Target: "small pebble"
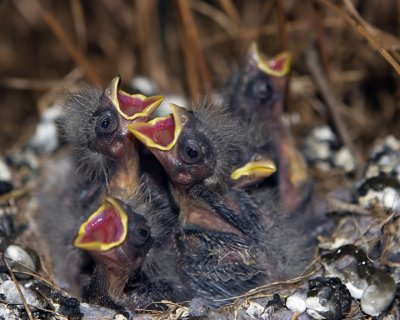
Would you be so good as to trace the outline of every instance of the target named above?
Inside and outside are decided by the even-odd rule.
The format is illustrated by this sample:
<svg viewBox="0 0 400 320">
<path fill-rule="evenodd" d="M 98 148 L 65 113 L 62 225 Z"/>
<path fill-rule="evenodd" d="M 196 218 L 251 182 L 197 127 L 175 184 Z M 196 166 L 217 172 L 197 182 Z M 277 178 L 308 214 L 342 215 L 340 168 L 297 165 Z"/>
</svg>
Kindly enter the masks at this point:
<svg viewBox="0 0 400 320">
<path fill-rule="evenodd" d="M 22 271 L 35 272 L 36 270 L 35 263 L 31 257 L 25 250 L 20 247 L 16 245 L 9 245 L 4 254 L 6 256 L 5 257 L 9 258 L 9 263 L 12 268 L 16 270 Z M 31 276 L 18 273 L 16 275 L 20 278 L 28 278 Z"/>
<path fill-rule="evenodd" d="M 291 295 L 286 299 L 286 307 L 290 310 L 294 312 L 303 313 L 306 309 L 306 305 L 307 293 L 305 289 L 298 289 Z"/>
<path fill-rule="evenodd" d="M 377 316 L 388 308 L 392 302 L 396 294 L 396 290 L 397 288 L 396 284 L 391 276 L 385 272 L 380 270 L 375 270 L 374 274 L 371 275 L 367 280 L 370 284 L 364 292 L 361 298 L 361 307 L 362 311 L 369 315 L 373 316 Z"/>
</svg>

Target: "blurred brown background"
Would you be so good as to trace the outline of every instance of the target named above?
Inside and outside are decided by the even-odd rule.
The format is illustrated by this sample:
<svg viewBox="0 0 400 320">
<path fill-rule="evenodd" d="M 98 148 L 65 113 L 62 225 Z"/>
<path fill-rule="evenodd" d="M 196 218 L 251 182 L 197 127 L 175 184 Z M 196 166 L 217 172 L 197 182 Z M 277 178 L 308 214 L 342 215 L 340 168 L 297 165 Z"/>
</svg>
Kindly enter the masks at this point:
<svg viewBox="0 0 400 320">
<path fill-rule="evenodd" d="M 288 48 L 294 55 L 288 107 L 288 111 L 300 113 L 301 121 L 294 129 L 302 133 L 314 124 L 332 122 L 331 113 L 326 106 L 326 95 L 321 95 L 319 79 L 310 70 L 313 66 L 328 79 L 329 94 L 336 98 L 335 108 L 359 149 L 369 146 L 375 137 L 393 133 L 399 137 L 400 129 L 399 123 L 400 1 L 388 0 L 375 1 L 285 0 L 255 0 L 247 1 L 221 0 L 211 1 L 189 0 L 67 0 L 63 1 L 41 0 L 1 0 L 0 5 L 0 99 L 0 152 L 21 145 L 33 132 L 40 113 L 52 104 L 60 93 L 81 79 L 93 83 L 105 84 L 118 73 L 126 84 L 136 75 L 145 75 L 154 80 L 163 92 L 181 93 L 193 98 L 222 84 L 223 80 L 240 60 L 252 41 L 257 41 L 262 51 L 272 56 Z M 317 53 L 317 58 L 312 58 L 311 52 Z"/>
</svg>

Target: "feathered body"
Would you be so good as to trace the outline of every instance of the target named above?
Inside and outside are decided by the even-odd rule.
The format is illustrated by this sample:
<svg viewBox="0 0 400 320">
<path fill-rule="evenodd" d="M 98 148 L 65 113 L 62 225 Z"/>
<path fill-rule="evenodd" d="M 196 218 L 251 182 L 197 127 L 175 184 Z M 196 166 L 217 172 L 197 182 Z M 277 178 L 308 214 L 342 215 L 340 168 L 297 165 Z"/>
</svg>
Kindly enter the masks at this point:
<svg viewBox="0 0 400 320">
<path fill-rule="evenodd" d="M 175 124 L 182 123 L 182 129 L 174 146 L 169 150 L 163 150 L 149 142 L 150 136 L 143 138 L 143 133 L 150 131 L 141 125 L 129 127 L 133 133 L 145 143 L 164 167 L 171 181 L 171 191 L 179 211 L 179 226 L 176 238 L 179 271 L 184 283 L 188 283 L 195 294 L 209 301 L 213 305 L 224 304 L 214 300 L 234 296 L 258 285 L 273 281 L 287 279 L 298 274 L 304 270 L 313 253 L 309 240 L 297 231 L 293 225 L 279 214 L 277 200 L 274 194 L 265 194 L 263 202 L 261 206 L 244 190 L 232 188 L 229 182 L 230 174 L 240 159 L 245 135 L 239 125 L 224 108 L 209 103 L 194 107 L 190 112 L 174 107 Z"/>
<path fill-rule="evenodd" d="M 57 276 L 66 289 L 71 289 L 72 293 L 77 294 L 78 289 L 82 289 L 82 283 L 76 280 L 82 271 L 81 266 L 88 255 L 71 245 L 80 226 L 100 204 L 106 194 L 122 201 L 133 212 L 145 218 L 151 230 L 151 236 L 154 241 L 140 268 L 131 272 L 126 284 L 126 293 L 123 304 L 133 309 L 138 306 L 143 306 L 154 300 L 177 298 L 179 290 L 171 290 L 175 286 L 179 286 L 175 272 L 175 252 L 169 249 L 173 240 L 173 229 L 177 223 L 177 214 L 172 211 L 167 190 L 148 174 L 140 169 L 138 143 L 125 127 L 127 123 L 136 121 L 126 120 L 117 109 L 107 94 L 109 87 L 104 90 L 83 85 L 79 91 L 69 94 L 65 101 L 65 113 L 61 123 L 61 130 L 69 151 L 62 161 L 68 164 L 64 167 L 59 167 L 57 160 L 51 162 L 54 170 L 48 171 L 43 186 L 39 192 L 40 208 L 38 215 L 38 227 L 43 235 L 52 257 L 51 263 Z M 93 298 L 93 292 L 90 288 L 100 288 L 99 283 L 107 283 L 105 272 L 98 274 L 86 292 L 89 298 Z M 70 253 L 78 258 L 67 263 L 65 259 Z M 117 301 L 121 301 L 121 297 L 109 297 Z M 96 263 L 101 265 L 101 255 Z M 98 289 L 97 295 L 105 294 Z M 63 268 L 72 264 L 74 268 Z M 72 289 L 69 284 L 74 284 Z"/>
<path fill-rule="evenodd" d="M 282 207 L 282 214 L 291 215 L 303 210 L 311 195 L 312 189 L 311 179 L 307 171 L 304 159 L 296 148 L 292 137 L 282 118 L 283 114 L 285 93 L 287 88 L 290 57 L 289 53 L 283 53 L 269 60 L 260 53 L 257 48 L 253 45 L 243 60 L 238 70 L 234 71 L 228 81 L 225 91 L 224 102 L 228 107 L 230 112 L 239 119 L 242 126 L 247 135 L 246 144 L 248 151 L 243 153 L 249 158 L 254 153 L 271 154 L 271 158 L 276 162 L 277 172 L 269 180 L 249 191 L 262 199 L 264 190 L 270 188 L 276 188 Z"/>
</svg>

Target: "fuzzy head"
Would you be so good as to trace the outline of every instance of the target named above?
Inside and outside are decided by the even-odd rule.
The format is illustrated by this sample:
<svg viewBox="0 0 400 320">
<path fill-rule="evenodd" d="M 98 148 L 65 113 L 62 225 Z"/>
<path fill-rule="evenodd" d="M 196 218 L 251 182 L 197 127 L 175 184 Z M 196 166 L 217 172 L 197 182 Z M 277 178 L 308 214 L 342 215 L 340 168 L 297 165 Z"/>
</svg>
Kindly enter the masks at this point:
<svg viewBox="0 0 400 320">
<path fill-rule="evenodd" d="M 290 70 L 291 56 L 288 52 L 283 52 L 276 56 L 270 59 L 266 57 L 258 50 L 257 46 L 253 43 L 244 58 L 239 70 L 233 73 L 228 83 L 228 88 L 226 97 L 226 101 L 233 112 L 237 114 L 247 122 L 255 116 L 263 120 L 279 120 L 281 116 L 284 101 L 283 101 L 288 79 L 288 75 Z"/>
<path fill-rule="evenodd" d="M 125 268 L 129 269 L 128 274 L 137 270 L 142 264 L 147 253 L 151 247 L 153 241 L 150 230 L 144 217 L 132 211 L 130 207 L 124 205 L 119 201 L 111 197 L 107 197 L 100 206 L 81 226 L 73 245 L 89 252 L 95 258 L 96 262 L 105 265 L 108 269 L 117 271 Z"/>
<path fill-rule="evenodd" d="M 146 120 L 162 101 L 162 96 L 147 97 L 140 95 L 130 95 L 119 89 L 120 78 L 116 76 L 104 90 L 83 85 L 80 90 L 67 96 L 65 103 L 65 113 L 61 122 L 62 130 L 67 141 L 73 149 L 80 170 L 92 179 L 108 180 L 108 178 L 116 167 L 117 162 L 121 160 L 129 149 L 134 148 L 134 139 L 125 126 L 129 123 Z"/>
<path fill-rule="evenodd" d="M 211 104 L 205 104 L 195 107 L 190 111 L 171 104 L 173 113 L 167 117 L 157 118 L 147 123 L 138 123 L 127 126 L 129 130 L 156 156 L 166 171 L 173 184 L 179 188 L 189 189 L 195 185 L 202 185 L 218 189 L 223 187 L 228 178 L 239 152 L 242 142 L 242 135 L 238 124 L 226 114 L 224 108 Z"/>
</svg>

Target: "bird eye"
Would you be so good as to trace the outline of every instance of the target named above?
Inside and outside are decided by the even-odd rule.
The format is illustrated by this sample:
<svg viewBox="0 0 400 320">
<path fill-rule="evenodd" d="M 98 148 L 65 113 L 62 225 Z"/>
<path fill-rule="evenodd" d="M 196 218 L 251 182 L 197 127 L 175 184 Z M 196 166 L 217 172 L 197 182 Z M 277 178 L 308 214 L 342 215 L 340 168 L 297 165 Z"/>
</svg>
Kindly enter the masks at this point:
<svg viewBox="0 0 400 320">
<path fill-rule="evenodd" d="M 186 149 L 186 153 L 189 158 L 194 160 L 198 158 L 198 152 L 192 147 L 187 147 Z"/>
<path fill-rule="evenodd" d="M 141 228 L 136 229 L 135 236 L 135 241 L 137 245 L 142 245 L 146 243 L 150 236 L 150 232 L 148 228 L 145 228 L 141 227 Z"/>
<path fill-rule="evenodd" d="M 255 99 L 257 99 L 260 103 L 264 103 L 272 99 L 274 94 L 274 89 L 270 79 L 266 76 L 259 76 L 254 79 L 253 79 L 248 83 L 245 94 L 250 98 Z"/>
<path fill-rule="evenodd" d="M 194 164 L 199 162 L 203 160 L 204 156 L 204 149 L 197 141 L 189 139 L 184 143 L 180 146 L 180 150 L 179 151 L 182 161 L 188 164 Z"/>
<path fill-rule="evenodd" d="M 111 124 L 111 120 L 108 116 L 107 118 L 103 119 L 100 125 L 102 129 L 107 130 L 110 128 Z"/>
<path fill-rule="evenodd" d="M 110 110 L 107 110 L 98 116 L 98 118 L 96 126 L 96 134 L 99 136 L 110 135 L 114 134 L 117 129 L 119 122 L 118 124 L 118 119 L 116 113 Z"/>
</svg>

